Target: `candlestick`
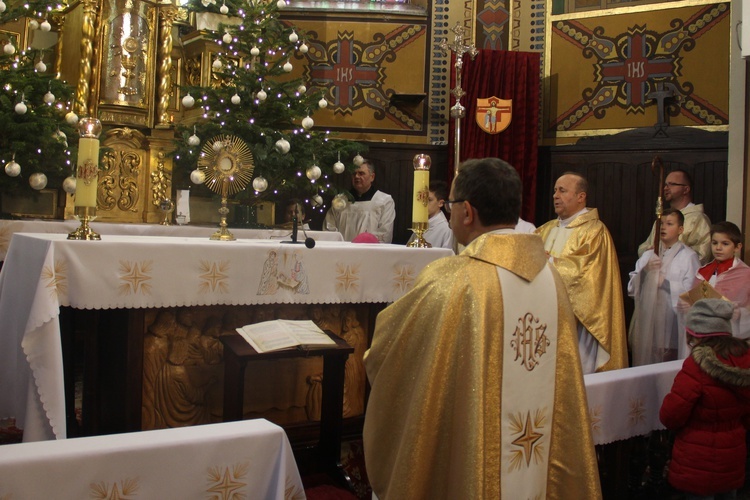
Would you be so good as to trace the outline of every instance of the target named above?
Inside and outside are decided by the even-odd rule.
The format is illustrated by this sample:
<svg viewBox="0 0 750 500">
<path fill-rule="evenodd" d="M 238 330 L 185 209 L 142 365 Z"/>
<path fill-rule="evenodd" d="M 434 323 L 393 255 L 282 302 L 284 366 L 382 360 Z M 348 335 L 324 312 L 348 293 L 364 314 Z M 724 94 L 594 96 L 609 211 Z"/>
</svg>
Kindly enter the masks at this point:
<svg viewBox="0 0 750 500">
<path fill-rule="evenodd" d="M 407 246 L 411 247 L 432 247 L 423 237 L 424 232 L 428 229 L 429 225 L 428 203 L 429 195 L 429 171 L 431 164 L 431 160 L 429 156 L 424 154 L 418 154 L 413 158 L 414 172 L 414 182 L 412 220 L 412 230 L 417 237 Z"/>
<path fill-rule="evenodd" d="M 85 117 L 78 122 L 80 138 L 76 172 L 76 189 L 74 203 L 77 219 L 81 221 L 81 226 L 68 235 L 68 239 L 87 240 L 100 240 L 101 236 L 90 228 L 89 222 L 96 218 L 98 178 L 99 146 L 99 136 L 103 127 L 98 119 L 91 117 Z"/>
</svg>

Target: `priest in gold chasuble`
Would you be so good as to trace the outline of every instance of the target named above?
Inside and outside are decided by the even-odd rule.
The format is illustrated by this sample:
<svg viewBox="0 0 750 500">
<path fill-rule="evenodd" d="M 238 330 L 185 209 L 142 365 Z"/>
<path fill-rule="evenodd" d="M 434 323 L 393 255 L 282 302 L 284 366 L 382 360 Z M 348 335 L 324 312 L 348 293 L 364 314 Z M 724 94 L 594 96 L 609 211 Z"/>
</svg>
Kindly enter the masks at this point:
<svg viewBox="0 0 750 500">
<path fill-rule="evenodd" d="M 467 247 L 460 255 L 435 261 L 421 272 L 412 290 L 378 315 L 372 344 L 364 359 L 371 388 L 364 425 L 364 449 L 368 477 L 378 499 L 533 498 L 602 498 L 577 344 L 575 318 L 560 276 L 548 261 L 540 238 L 533 234 L 517 234 L 514 229 L 520 211 L 521 183 L 515 169 L 500 159 L 469 160 L 462 165 L 451 189 L 451 226 L 457 241 Z"/>
<path fill-rule="evenodd" d="M 578 322 L 579 350 L 584 373 L 599 372 L 627 367 L 628 363 L 625 319 L 618 259 L 611 235 L 599 217 L 596 209 L 586 208 L 586 198 L 587 182 L 581 175 L 569 173 L 561 176 L 555 184 L 553 199 L 557 218 L 536 229 L 544 241 L 544 247 L 551 261 L 559 272 L 565 285 Z"/>
</svg>

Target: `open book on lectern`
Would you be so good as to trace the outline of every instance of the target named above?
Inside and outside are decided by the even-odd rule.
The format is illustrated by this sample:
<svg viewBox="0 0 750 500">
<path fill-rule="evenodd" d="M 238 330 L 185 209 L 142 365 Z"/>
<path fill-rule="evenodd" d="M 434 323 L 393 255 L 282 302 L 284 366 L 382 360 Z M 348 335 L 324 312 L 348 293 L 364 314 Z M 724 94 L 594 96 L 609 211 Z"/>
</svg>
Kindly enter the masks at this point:
<svg viewBox="0 0 750 500">
<path fill-rule="evenodd" d="M 238 333 L 259 353 L 274 351 L 298 346 L 317 347 L 333 346 L 337 343 L 325 333 L 311 320 L 284 320 L 280 319 L 253 324 L 246 325 L 237 329 Z"/>
</svg>

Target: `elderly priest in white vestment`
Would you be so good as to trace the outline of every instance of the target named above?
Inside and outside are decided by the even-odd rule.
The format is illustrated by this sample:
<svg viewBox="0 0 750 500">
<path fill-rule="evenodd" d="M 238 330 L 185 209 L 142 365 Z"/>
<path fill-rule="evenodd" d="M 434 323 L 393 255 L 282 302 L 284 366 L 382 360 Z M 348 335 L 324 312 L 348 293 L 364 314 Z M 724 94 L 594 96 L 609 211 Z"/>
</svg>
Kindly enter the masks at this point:
<svg viewBox="0 0 750 500">
<path fill-rule="evenodd" d="M 601 494 L 581 367 L 577 347 L 575 317 L 559 274 L 547 260 L 541 239 L 535 234 L 517 234 L 514 229 L 520 212 L 521 182 L 515 169 L 500 159 L 467 160 L 461 167 L 451 190 L 451 226 L 458 243 L 468 245 L 460 255 L 443 258 L 428 265 L 418 276 L 412 290 L 378 315 L 372 343 L 365 357 L 366 371 L 372 386 L 364 423 L 364 448 L 367 472 L 375 495 L 387 499 L 530 498 L 567 499 L 598 499 Z"/>
<path fill-rule="evenodd" d="M 393 229 L 395 218 L 395 203 L 391 196 L 376 189 L 373 184 L 375 179 L 375 168 L 370 160 L 366 160 L 352 173 L 352 187 L 351 192 L 354 202 L 341 207 L 333 206 L 326 215 L 323 229 L 340 231 L 345 241 L 351 241 L 358 235 L 365 232 L 373 235 L 382 243 L 392 243 Z"/>
</svg>

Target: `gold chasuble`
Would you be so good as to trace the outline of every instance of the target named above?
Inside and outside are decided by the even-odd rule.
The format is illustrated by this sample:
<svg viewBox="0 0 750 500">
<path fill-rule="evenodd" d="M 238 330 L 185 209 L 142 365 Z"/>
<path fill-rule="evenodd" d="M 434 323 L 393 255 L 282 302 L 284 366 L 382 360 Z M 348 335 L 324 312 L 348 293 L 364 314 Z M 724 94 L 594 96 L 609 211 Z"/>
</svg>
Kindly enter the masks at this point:
<svg viewBox="0 0 750 500">
<path fill-rule="evenodd" d="M 593 336 L 609 358 L 603 365 L 597 365 L 596 372 L 628 367 L 627 341 L 621 280 L 617 255 L 610 233 L 599 218 L 597 209 L 593 208 L 575 218 L 565 228 L 561 228 L 559 219 L 552 220 L 537 229 L 566 287 L 576 317 L 583 327 Z M 560 245 L 561 237 L 564 244 Z"/>
<path fill-rule="evenodd" d="M 364 423 L 364 448 L 367 471 L 373 490 L 380 500 L 405 499 L 539 499 L 602 498 L 577 345 L 575 318 L 559 275 L 547 261 L 541 238 L 532 234 L 484 234 L 473 241 L 460 255 L 434 261 L 420 273 L 412 290 L 378 315 L 372 344 L 365 357 L 366 371 L 372 386 Z"/>
</svg>

